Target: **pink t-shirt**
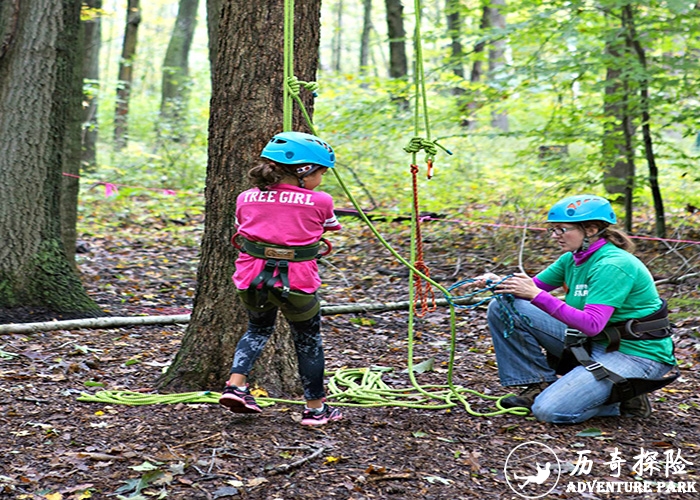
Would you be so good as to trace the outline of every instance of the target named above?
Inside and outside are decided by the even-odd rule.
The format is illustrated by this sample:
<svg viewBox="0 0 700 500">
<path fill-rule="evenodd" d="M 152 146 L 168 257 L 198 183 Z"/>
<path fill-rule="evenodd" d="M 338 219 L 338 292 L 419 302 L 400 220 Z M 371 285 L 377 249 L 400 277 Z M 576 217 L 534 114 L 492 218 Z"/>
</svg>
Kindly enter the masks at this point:
<svg viewBox="0 0 700 500">
<path fill-rule="evenodd" d="M 258 188 L 253 188 L 243 192 L 237 197 L 236 212 L 236 226 L 238 234 L 249 240 L 284 246 L 304 246 L 318 242 L 326 231 L 340 230 L 341 226 L 335 217 L 332 197 L 324 192 L 316 191 L 285 184 L 272 185 L 268 191 L 262 191 Z M 306 261 L 289 263 L 288 274 L 291 290 L 314 293 L 321 285 L 316 259 Z M 250 284 L 263 270 L 266 260 L 240 252 L 232 280 L 238 289 L 247 289 Z"/>
</svg>

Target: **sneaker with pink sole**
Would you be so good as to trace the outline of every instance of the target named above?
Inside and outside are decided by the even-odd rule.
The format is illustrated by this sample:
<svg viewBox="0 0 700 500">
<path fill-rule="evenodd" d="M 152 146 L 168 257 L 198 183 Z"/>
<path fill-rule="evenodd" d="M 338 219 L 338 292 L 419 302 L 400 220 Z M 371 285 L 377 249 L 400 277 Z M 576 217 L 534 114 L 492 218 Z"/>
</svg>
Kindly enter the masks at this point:
<svg viewBox="0 0 700 500">
<path fill-rule="evenodd" d="M 233 413 L 260 413 L 263 411 L 256 402 L 254 397 L 251 395 L 248 386 L 244 391 L 235 386 L 231 385 L 227 382 L 224 390 L 218 402 Z"/>
<path fill-rule="evenodd" d="M 324 403 L 323 408 L 316 410 L 305 408 L 302 415 L 301 425 L 310 426 L 318 426 L 323 425 L 331 421 L 337 421 L 343 418 L 342 414 L 339 409 L 330 407 L 330 406 Z"/>
</svg>

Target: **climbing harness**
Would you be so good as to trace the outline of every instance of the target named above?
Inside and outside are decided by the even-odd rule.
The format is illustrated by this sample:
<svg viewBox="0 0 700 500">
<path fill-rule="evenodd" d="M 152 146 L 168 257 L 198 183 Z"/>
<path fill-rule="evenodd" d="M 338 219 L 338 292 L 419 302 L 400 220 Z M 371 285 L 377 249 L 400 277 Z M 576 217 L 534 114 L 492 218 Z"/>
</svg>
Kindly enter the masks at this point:
<svg viewBox="0 0 700 500">
<path fill-rule="evenodd" d="M 575 329 L 570 328 L 566 330 L 564 351 L 561 357 L 548 356 L 548 361 L 551 366 L 556 369 L 558 374 L 565 374 L 579 364 L 583 366 L 598 380 L 608 379 L 614 384 L 611 393 L 605 404 L 610 404 L 631 399 L 639 395 L 651 392 L 661 388 L 676 380 L 680 374 L 678 367 L 674 366 L 671 374 L 658 379 L 636 378 L 626 378 L 606 368 L 602 363 L 592 360 L 590 356 L 592 343 L 596 337 L 607 336 L 609 343 L 605 352 L 611 352 L 619 349 L 620 340 L 655 340 L 671 337 L 671 325 L 668 319 L 668 311 L 665 299 L 661 308 L 656 312 L 643 318 L 630 320 L 622 323 L 613 324 L 607 327 L 598 335 L 590 337 Z"/>
<path fill-rule="evenodd" d="M 270 299 L 275 303 L 281 303 L 286 313 L 289 308 L 293 314 L 303 314 L 318 309 L 320 305 L 315 294 L 299 294 L 291 291 L 288 274 L 289 262 L 301 262 L 317 259 L 329 254 L 333 246 L 324 238 L 314 244 L 303 246 L 284 246 L 252 241 L 236 233 L 231 239 L 232 245 L 240 251 L 254 257 L 266 260 L 265 265 L 260 274 L 252 280 L 248 288 L 240 293 L 245 305 L 253 310 L 262 310 L 270 307 Z M 320 252 L 321 243 L 326 244 L 326 251 Z M 242 245 L 237 242 L 237 238 L 242 239 Z M 276 286 L 281 283 L 281 287 Z"/>
</svg>

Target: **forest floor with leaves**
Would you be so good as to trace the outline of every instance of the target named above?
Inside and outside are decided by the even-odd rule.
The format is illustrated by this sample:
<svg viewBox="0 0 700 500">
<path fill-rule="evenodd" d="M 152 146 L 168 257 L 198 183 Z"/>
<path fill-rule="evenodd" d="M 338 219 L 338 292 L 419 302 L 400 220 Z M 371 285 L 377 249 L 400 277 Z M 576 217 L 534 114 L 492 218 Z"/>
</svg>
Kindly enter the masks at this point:
<svg viewBox="0 0 700 500">
<path fill-rule="evenodd" d="M 299 426 L 301 405 L 276 403 L 255 416 L 235 415 L 216 404 L 197 403 L 133 406 L 78 401 L 80 394 L 110 390 L 153 391 L 156 380 L 178 351 L 185 324 L 0 335 L 0 498 L 17 499 L 255 499 L 519 499 L 700 498 L 700 375 L 700 315 L 682 305 L 698 299 L 698 278 L 676 279 L 678 270 L 692 263 L 700 247 L 694 244 L 672 250 L 658 242 L 642 242 L 639 255 L 650 264 L 662 294 L 671 301 L 681 379 L 651 396 L 654 411 L 649 418 L 600 418 L 569 427 L 543 424 L 528 416 L 508 414 L 481 416 L 496 411 L 493 398 L 509 392 L 500 386 L 483 306 L 457 308 L 453 382 L 467 402 L 447 409 L 343 406 L 344 419 L 315 429 Z M 105 311 L 114 316 L 182 314 L 191 310 L 195 287 L 198 247 L 172 236 L 185 229 L 197 242 L 202 221 L 189 221 L 186 229 L 172 222 L 153 220 L 82 238 L 78 260 L 86 289 Z M 557 250 L 543 232 L 529 231 L 522 246 L 523 230 L 444 222 L 423 224 L 424 258 L 433 279 L 447 287 L 487 270 L 503 274 L 522 268 L 533 274 L 557 257 Z M 407 310 L 324 316 L 323 333 L 328 372 L 356 368 L 389 367 L 382 380 L 392 388 L 406 388 L 407 401 L 419 402 L 408 375 Z M 331 236 L 335 250 L 321 266 L 324 300 L 330 304 L 407 301 L 408 273 L 362 224 L 344 217 L 345 231 Z M 413 359 L 418 385 L 446 384 L 451 341 L 449 308 L 442 307 L 413 321 Z M 402 255 L 409 255 L 410 227 L 401 223 L 378 223 L 379 230 Z M 0 311 L 0 323 L 49 320 L 38 311 Z M 562 472 L 539 485 L 534 482 L 538 466 L 557 458 Z"/>
</svg>

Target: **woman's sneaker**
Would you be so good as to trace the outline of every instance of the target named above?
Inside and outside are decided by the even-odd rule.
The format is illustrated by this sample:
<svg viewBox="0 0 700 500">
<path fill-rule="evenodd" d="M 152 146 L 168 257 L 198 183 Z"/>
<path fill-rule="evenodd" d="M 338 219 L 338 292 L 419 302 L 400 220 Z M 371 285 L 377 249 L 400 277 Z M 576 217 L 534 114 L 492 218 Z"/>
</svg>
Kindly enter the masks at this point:
<svg viewBox="0 0 700 500">
<path fill-rule="evenodd" d="M 642 394 L 631 399 L 621 402 L 620 407 L 620 415 L 626 417 L 635 417 L 646 418 L 650 416 L 652 412 L 651 404 L 648 398 L 647 394 Z"/>
<path fill-rule="evenodd" d="M 534 403 L 535 398 L 550 384 L 547 382 L 528 384 L 519 395 L 509 396 L 504 398 L 500 401 L 502 408 L 509 408 L 522 407 L 530 409 Z"/>
<path fill-rule="evenodd" d="M 324 403 L 323 407 L 317 410 L 305 408 L 302 415 L 301 425 L 310 426 L 318 426 L 323 425 L 331 421 L 341 420 L 343 418 L 341 412 L 337 408 L 333 408 Z"/>
<path fill-rule="evenodd" d="M 250 393 L 248 386 L 244 391 L 235 386 L 231 385 L 227 382 L 224 390 L 218 402 L 233 413 L 259 413 L 263 411 L 256 402 L 254 397 Z"/>
</svg>

